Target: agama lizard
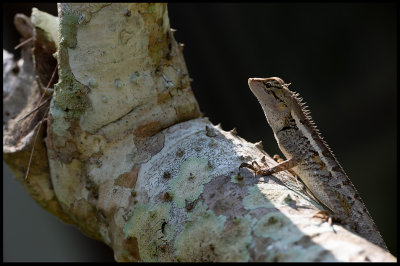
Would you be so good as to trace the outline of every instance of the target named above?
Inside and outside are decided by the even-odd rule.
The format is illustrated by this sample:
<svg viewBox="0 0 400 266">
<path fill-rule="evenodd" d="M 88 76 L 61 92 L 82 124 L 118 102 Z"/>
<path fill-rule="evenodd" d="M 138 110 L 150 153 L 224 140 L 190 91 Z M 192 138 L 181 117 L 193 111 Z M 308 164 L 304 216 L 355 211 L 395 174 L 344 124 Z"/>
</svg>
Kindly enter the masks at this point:
<svg viewBox="0 0 400 266">
<path fill-rule="evenodd" d="M 287 84 L 281 79 L 276 77 L 269 78 L 252 78 L 248 80 L 249 87 L 260 103 L 280 149 L 287 159 L 272 168 L 262 168 L 255 161 L 251 164 L 242 163 L 239 168 L 246 167 L 252 169 L 257 174 L 267 176 L 281 171 L 292 170 L 299 177 L 318 200 L 331 214 L 343 223 L 348 225 L 357 233 L 371 242 L 387 250 L 386 245 L 356 189 L 333 154 L 327 143 L 323 140 L 310 115 L 298 93 L 290 91 Z"/>
</svg>

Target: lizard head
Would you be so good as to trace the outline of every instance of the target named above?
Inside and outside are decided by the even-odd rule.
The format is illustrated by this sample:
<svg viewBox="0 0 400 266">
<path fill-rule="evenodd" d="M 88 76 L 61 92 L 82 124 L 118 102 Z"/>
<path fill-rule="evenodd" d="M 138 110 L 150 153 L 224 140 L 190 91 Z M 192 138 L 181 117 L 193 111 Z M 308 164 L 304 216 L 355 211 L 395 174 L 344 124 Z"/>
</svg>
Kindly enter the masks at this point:
<svg viewBox="0 0 400 266">
<path fill-rule="evenodd" d="M 262 107 L 266 116 L 268 122 L 274 131 L 278 130 L 286 125 L 291 116 L 292 105 L 295 94 L 288 89 L 288 85 L 281 79 L 277 77 L 272 77 L 270 78 L 251 78 L 247 81 L 251 90 L 258 100 Z"/>
</svg>

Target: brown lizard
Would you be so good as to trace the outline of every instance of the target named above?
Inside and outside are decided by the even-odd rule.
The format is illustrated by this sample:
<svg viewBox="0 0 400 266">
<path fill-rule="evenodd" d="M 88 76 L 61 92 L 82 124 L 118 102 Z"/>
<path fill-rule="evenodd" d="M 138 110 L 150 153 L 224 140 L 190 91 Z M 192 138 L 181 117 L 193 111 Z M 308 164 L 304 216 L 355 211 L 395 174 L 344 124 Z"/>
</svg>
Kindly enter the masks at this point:
<svg viewBox="0 0 400 266">
<path fill-rule="evenodd" d="M 387 247 L 356 189 L 336 159 L 330 148 L 321 136 L 298 94 L 291 91 L 282 79 L 275 77 L 269 78 L 249 78 L 248 83 L 251 90 L 258 100 L 262 107 L 268 122 L 272 129 L 280 149 L 287 159 L 270 168 L 262 168 L 255 161 L 251 164 L 242 163 L 239 168 L 246 167 L 252 169 L 255 173 L 267 176 L 282 171 L 291 170 L 299 177 L 318 200 L 335 218 L 350 226 L 354 231 L 371 242 L 387 250 Z"/>
</svg>

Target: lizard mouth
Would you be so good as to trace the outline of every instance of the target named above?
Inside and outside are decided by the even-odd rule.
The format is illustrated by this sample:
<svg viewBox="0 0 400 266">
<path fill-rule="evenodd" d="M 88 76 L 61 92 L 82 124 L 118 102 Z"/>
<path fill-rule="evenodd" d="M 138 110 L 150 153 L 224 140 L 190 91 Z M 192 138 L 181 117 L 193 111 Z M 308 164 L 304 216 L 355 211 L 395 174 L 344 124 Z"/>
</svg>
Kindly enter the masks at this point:
<svg viewBox="0 0 400 266">
<path fill-rule="evenodd" d="M 250 78 L 248 79 L 248 83 L 249 85 L 258 83 L 259 82 L 264 83 L 262 82 L 274 81 L 278 83 L 279 84 L 286 85 L 284 81 L 281 78 L 277 77 L 272 77 L 268 78 Z"/>
<path fill-rule="evenodd" d="M 266 80 L 265 78 L 249 78 L 248 80 L 248 84 L 250 85 L 258 82 L 262 82 Z"/>
</svg>

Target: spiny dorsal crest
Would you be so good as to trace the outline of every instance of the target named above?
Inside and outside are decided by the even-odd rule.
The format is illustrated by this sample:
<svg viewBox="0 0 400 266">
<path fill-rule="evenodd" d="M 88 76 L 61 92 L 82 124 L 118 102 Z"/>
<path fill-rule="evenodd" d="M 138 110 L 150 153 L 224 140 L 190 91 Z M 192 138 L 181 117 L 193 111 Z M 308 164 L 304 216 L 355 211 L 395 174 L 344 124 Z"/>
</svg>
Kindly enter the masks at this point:
<svg viewBox="0 0 400 266">
<path fill-rule="evenodd" d="M 306 124 L 311 128 L 317 137 L 325 146 L 339 166 L 339 167 L 343 169 L 337 160 L 331 149 L 321 135 L 320 131 L 319 130 L 316 126 L 316 125 L 312 119 L 310 110 L 308 110 L 309 107 L 305 105 L 307 103 L 303 101 L 303 98 L 301 98 L 299 93 L 291 91 L 293 98 L 300 107 L 300 108 L 304 115 Z"/>
</svg>

